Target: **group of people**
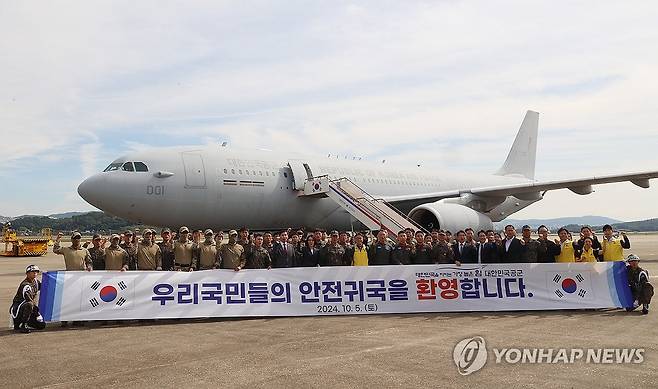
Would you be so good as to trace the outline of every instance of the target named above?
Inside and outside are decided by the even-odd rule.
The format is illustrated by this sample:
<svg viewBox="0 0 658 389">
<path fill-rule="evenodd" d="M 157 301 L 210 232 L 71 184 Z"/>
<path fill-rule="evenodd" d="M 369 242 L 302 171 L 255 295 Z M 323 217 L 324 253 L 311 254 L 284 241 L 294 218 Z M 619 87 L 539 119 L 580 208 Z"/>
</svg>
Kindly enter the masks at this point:
<svg viewBox="0 0 658 389">
<path fill-rule="evenodd" d="M 288 229 L 275 233 L 270 232 L 251 234 L 247 228 L 229 231 L 227 243 L 222 232 L 215 233 L 212 229 L 191 231 L 183 226 L 175 233 L 166 227 L 160 233 L 160 239 L 156 239 L 156 232 L 146 228 L 141 234 L 128 230 L 121 235 L 113 234 L 108 241 L 99 235 L 94 235 L 91 242 L 81 243 L 81 233 L 73 232 L 71 247 L 61 247 L 59 233 L 53 251 L 63 255 L 67 270 L 172 270 L 187 271 L 217 269 L 274 268 L 332 266 L 403 265 L 422 264 L 573 262 L 624 261 L 623 249 L 630 249 L 630 241 L 624 232 L 615 236 L 610 225 L 604 227 L 602 241 L 598 240 L 589 227 L 582 227 L 579 241 L 573 241 L 568 230 L 561 228 L 558 232 L 559 239 L 548 239 L 549 229 L 545 226 L 538 227 L 536 239 L 530 226 L 523 226 L 520 239 L 513 225 L 507 225 L 503 236 L 491 230 L 476 232 L 470 228 L 458 231 L 454 236 L 448 231 L 435 229 L 428 233 L 409 229 L 398 232 L 393 241 L 384 229 L 377 231 L 375 236 L 369 231 L 355 233 L 317 230 L 307 233 L 303 230 Z"/>
<path fill-rule="evenodd" d="M 547 226 L 539 226 L 536 239 L 530 226 L 523 226 L 520 239 L 514 226 L 507 224 L 502 235 L 491 230 L 476 232 L 470 228 L 453 233 L 437 229 L 427 233 L 410 229 L 399 231 L 394 239 L 389 239 L 388 230 L 355 232 L 357 233 L 317 230 L 307 233 L 303 230 L 286 229 L 277 233 L 251 233 L 246 227 L 229 231 L 227 243 L 222 231 L 216 233 L 211 229 L 191 231 L 183 226 L 176 233 L 165 227 L 160 233 L 160 239 L 156 239 L 156 232 L 147 228 L 141 232 L 125 231 L 122 235 L 112 234 L 108 241 L 98 234 L 83 245 L 80 232 L 73 232 L 70 247 L 61 247 L 62 233 L 58 234 L 53 249 L 54 253 L 63 255 L 66 270 L 113 270 L 117 271 L 140 270 L 191 271 L 217 269 L 260 269 L 302 267 L 436 264 L 489 263 L 526 263 L 624 261 L 623 249 L 630 249 L 630 242 L 625 233 L 615 234 L 610 224 L 603 227 L 603 237 L 600 242 L 589 227 L 582 227 L 579 240 L 574 241 L 566 228 L 558 229 L 558 238 L 550 240 Z M 21 284 L 12 304 L 11 313 L 17 331 L 29 332 L 29 328 L 45 326 L 38 313 L 36 296 L 41 284 L 36 277 L 39 272 L 38 266 L 30 265 L 26 270 L 26 278 Z M 643 305 L 643 313 L 647 313 L 653 291 L 646 271 L 638 267 L 639 258 L 632 254 L 628 257 L 629 283 L 635 300 L 633 309 Z"/>
</svg>

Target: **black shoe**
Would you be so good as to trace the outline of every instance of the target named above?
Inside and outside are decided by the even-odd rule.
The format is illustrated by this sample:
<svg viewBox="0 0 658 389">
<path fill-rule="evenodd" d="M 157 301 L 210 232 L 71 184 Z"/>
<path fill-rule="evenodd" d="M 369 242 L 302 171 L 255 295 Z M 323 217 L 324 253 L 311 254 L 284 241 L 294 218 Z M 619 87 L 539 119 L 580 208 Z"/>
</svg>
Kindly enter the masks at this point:
<svg viewBox="0 0 658 389">
<path fill-rule="evenodd" d="M 19 325 L 17 329 L 15 325 L 15 331 L 22 333 L 27 334 L 31 333 L 31 330 L 24 325 Z"/>
<path fill-rule="evenodd" d="M 644 304 L 642 310 L 642 314 L 644 315 L 648 314 L 649 310 L 648 312 L 648 304 Z"/>
</svg>

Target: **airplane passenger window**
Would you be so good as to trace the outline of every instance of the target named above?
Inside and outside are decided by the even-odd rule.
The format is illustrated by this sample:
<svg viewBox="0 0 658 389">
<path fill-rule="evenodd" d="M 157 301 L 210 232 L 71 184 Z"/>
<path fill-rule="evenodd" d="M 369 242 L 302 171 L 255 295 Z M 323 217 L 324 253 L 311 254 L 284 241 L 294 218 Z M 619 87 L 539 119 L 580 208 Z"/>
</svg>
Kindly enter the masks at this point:
<svg viewBox="0 0 658 389">
<path fill-rule="evenodd" d="M 122 169 L 124 171 L 128 171 L 133 172 L 134 170 L 133 163 L 131 162 L 127 162 L 123 164 Z"/>
<path fill-rule="evenodd" d="M 254 171 L 253 169 L 252 173 L 255 177 L 256 174 L 255 169 Z"/>
<path fill-rule="evenodd" d="M 103 170 L 103 172 L 114 171 L 118 170 L 122 165 L 121 163 L 113 163 L 108 166 L 108 167 Z"/>
<path fill-rule="evenodd" d="M 239 174 L 242 175 L 243 174 L 242 170 L 239 170 Z"/>
<path fill-rule="evenodd" d="M 148 172 L 148 167 L 142 162 L 134 162 L 135 171 L 140 172 Z"/>
</svg>

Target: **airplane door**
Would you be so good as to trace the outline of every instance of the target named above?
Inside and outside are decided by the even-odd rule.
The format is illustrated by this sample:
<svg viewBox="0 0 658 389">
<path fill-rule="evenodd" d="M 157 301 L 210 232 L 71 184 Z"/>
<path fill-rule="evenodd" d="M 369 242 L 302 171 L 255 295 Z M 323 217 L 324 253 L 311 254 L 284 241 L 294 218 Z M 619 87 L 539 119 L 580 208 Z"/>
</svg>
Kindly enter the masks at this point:
<svg viewBox="0 0 658 389">
<path fill-rule="evenodd" d="M 206 188 L 206 182 L 205 169 L 202 155 L 198 152 L 181 152 L 185 173 L 185 188 Z"/>
<path fill-rule="evenodd" d="M 302 161 L 298 160 L 292 160 L 287 163 L 291 169 L 293 176 L 294 190 L 303 190 L 305 181 L 314 177 L 308 164 Z"/>
</svg>

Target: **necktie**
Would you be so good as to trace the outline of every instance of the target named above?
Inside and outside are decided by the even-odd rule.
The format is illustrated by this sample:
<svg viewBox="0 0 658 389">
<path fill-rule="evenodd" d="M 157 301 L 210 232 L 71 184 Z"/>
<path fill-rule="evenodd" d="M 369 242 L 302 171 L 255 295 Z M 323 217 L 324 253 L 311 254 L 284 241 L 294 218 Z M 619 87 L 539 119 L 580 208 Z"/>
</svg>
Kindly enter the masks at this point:
<svg viewBox="0 0 658 389">
<path fill-rule="evenodd" d="M 459 247 L 459 252 L 461 256 L 463 249 L 463 243 L 461 243 Z"/>
</svg>

